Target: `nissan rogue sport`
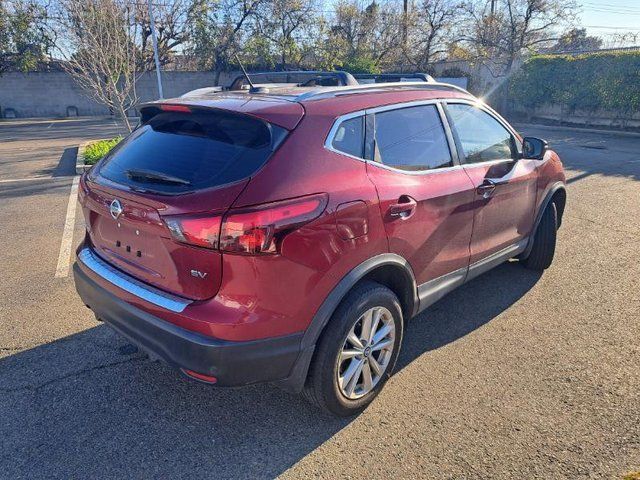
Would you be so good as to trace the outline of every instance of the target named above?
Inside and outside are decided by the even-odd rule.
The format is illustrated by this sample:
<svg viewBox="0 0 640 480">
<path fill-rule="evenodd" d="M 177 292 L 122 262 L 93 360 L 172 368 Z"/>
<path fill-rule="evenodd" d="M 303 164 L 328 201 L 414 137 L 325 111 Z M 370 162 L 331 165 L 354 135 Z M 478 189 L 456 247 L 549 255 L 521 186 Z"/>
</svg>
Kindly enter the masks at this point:
<svg viewBox="0 0 640 480">
<path fill-rule="evenodd" d="M 559 158 L 540 138 L 522 137 L 494 111 L 466 91 L 450 85 L 428 82 L 332 87 L 275 87 L 233 92 L 204 92 L 142 105 L 140 125 L 80 180 L 79 199 L 86 221 L 86 235 L 76 254 L 75 284 L 82 301 L 102 320 L 154 357 L 166 361 L 193 379 L 225 387 L 270 381 L 297 393 L 333 414 L 345 416 L 360 412 L 376 397 L 394 370 L 407 321 L 456 287 L 511 258 L 529 269 L 542 270 L 550 266 L 566 200 L 564 172 Z"/>
</svg>

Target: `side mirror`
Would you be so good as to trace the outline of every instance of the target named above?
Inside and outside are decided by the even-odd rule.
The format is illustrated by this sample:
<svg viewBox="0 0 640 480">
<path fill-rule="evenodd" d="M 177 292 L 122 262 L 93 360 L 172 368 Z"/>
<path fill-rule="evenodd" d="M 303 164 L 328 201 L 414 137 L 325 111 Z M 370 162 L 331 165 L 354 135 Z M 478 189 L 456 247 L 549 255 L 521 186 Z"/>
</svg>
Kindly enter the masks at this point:
<svg viewBox="0 0 640 480">
<path fill-rule="evenodd" d="M 548 144 L 545 140 L 535 137 L 523 137 L 523 149 L 522 158 L 527 159 L 531 159 L 542 160 L 548 148 Z"/>
</svg>

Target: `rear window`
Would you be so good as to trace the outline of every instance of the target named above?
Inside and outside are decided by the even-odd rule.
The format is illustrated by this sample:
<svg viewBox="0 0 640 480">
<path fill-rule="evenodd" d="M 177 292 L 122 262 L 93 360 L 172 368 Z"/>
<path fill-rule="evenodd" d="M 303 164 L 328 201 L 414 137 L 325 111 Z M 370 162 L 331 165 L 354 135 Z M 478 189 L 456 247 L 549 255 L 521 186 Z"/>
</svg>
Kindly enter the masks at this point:
<svg viewBox="0 0 640 480">
<path fill-rule="evenodd" d="M 138 189 L 170 194 L 183 193 L 199 189 L 219 186 L 248 177 L 262 166 L 286 135 L 286 130 L 248 116 L 218 111 L 202 111 L 193 113 L 173 112 L 159 113 L 137 129 L 100 162 L 97 171 L 99 175 L 114 182 L 131 186 Z"/>
<path fill-rule="evenodd" d="M 422 105 L 413 107 L 408 107 L 377 113 L 375 119 L 376 126 L 375 137 L 380 161 L 384 164 L 398 169 L 410 171 L 421 171 L 452 166 L 452 160 L 446 135 L 436 105 Z"/>
</svg>

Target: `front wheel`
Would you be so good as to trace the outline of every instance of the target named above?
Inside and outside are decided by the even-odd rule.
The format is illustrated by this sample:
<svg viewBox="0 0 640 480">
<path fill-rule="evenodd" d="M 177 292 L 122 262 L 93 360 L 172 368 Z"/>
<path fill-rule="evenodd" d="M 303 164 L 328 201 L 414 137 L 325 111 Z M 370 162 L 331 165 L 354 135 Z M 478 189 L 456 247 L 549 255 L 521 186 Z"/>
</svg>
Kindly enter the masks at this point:
<svg viewBox="0 0 640 480">
<path fill-rule="evenodd" d="M 358 286 L 345 298 L 332 317 L 323 334 L 312 362 L 304 393 L 307 399 L 321 408 L 339 416 L 349 416 L 361 412 L 377 395 L 384 385 L 394 369 L 402 341 L 403 323 L 402 312 L 396 295 L 390 290 L 382 285 L 372 282 L 367 282 Z"/>
<path fill-rule="evenodd" d="M 532 248 L 528 257 L 521 261 L 526 268 L 534 270 L 545 270 L 550 266 L 553 260 L 555 251 L 558 224 L 557 215 L 557 209 L 554 202 L 550 202 L 544 212 L 535 234 Z"/>
</svg>

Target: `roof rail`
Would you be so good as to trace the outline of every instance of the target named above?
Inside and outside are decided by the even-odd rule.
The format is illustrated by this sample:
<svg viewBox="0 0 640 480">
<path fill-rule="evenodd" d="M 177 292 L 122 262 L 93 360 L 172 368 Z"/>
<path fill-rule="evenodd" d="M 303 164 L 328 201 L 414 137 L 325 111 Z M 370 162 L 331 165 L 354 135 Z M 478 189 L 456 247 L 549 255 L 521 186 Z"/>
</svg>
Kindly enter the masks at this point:
<svg viewBox="0 0 640 480">
<path fill-rule="evenodd" d="M 429 89 L 454 90 L 469 94 L 468 91 L 460 87 L 450 84 L 433 81 L 427 82 L 392 82 L 382 83 L 362 84 L 354 86 L 324 87 L 309 91 L 296 96 L 296 101 L 310 100 L 342 95 L 371 92 L 377 90 L 381 91 L 395 89 Z"/>
<path fill-rule="evenodd" d="M 316 86 L 316 84 L 321 84 L 323 79 L 330 79 L 335 81 L 338 86 L 342 86 L 357 85 L 358 83 L 350 73 L 342 71 L 302 71 L 260 72 L 248 73 L 252 80 L 257 80 L 257 83 L 260 83 L 260 77 L 282 78 L 277 83 L 292 83 L 301 84 L 301 86 Z M 246 78 L 244 75 L 237 75 L 228 87 L 229 90 L 240 90 Z M 306 85 L 313 81 L 315 85 Z"/>
<path fill-rule="evenodd" d="M 419 72 L 409 73 L 397 73 L 389 72 L 391 73 L 371 74 L 352 74 L 356 80 L 374 80 L 375 83 L 382 83 L 408 81 L 404 79 L 413 79 L 425 82 L 435 82 L 434 78 L 428 74 Z"/>
</svg>

